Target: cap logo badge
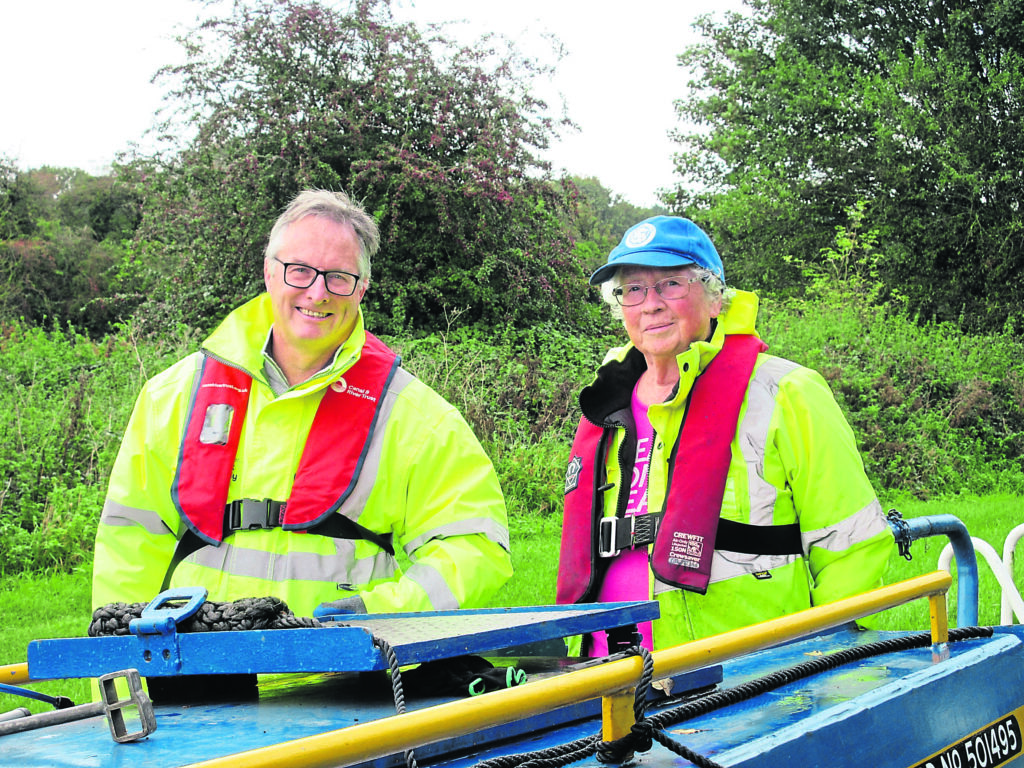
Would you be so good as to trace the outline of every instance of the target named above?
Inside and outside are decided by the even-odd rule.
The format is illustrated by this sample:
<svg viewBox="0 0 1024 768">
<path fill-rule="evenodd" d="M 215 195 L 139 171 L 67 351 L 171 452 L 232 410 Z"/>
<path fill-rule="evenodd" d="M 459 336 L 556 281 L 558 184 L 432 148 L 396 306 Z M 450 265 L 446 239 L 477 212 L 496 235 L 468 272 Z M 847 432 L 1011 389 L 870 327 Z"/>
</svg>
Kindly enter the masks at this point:
<svg viewBox="0 0 1024 768">
<path fill-rule="evenodd" d="M 657 233 L 655 226 L 648 222 L 643 222 L 635 227 L 627 233 L 624 239 L 624 245 L 630 248 L 637 248 L 648 244 L 654 239 Z"/>
</svg>

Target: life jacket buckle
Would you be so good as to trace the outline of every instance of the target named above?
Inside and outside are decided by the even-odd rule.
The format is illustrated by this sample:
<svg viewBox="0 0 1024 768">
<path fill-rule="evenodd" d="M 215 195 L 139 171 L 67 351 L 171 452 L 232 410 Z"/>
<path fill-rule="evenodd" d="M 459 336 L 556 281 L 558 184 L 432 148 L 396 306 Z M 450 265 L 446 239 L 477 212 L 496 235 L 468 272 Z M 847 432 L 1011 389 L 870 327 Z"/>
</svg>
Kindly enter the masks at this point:
<svg viewBox="0 0 1024 768">
<path fill-rule="evenodd" d="M 637 548 L 655 543 L 658 528 L 663 517 L 663 513 L 649 513 L 640 515 L 632 515 L 625 518 L 605 517 L 599 521 L 599 532 L 598 555 L 604 558 L 617 556 L 622 550 Z M 619 523 L 625 523 L 628 519 L 628 527 Z"/>
<path fill-rule="evenodd" d="M 227 506 L 227 526 L 229 531 L 267 529 L 279 527 L 281 516 L 285 503 L 268 499 L 242 499 L 230 502 Z"/>
<path fill-rule="evenodd" d="M 605 558 L 613 557 L 619 554 L 620 551 L 617 546 L 617 525 L 620 519 L 616 517 L 604 517 L 599 522 L 599 532 L 598 553 L 600 557 Z"/>
</svg>

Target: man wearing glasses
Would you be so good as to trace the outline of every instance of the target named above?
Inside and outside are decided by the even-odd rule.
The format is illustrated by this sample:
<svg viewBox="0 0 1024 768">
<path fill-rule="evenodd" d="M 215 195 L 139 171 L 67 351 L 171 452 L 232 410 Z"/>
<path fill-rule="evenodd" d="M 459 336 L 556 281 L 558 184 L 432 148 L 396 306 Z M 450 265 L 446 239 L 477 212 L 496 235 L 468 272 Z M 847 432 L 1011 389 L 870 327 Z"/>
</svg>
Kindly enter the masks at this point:
<svg viewBox="0 0 1024 768">
<path fill-rule="evenodd" d="M 666 647 L 745 626 L 880 586 L 895 541 L 862 464 L 852 432 L 822 377 L 808 368 L 768 354 L 755 329 L 758 302 L 755 294 L 726 288 L 722 261 L 708 236 L 688 219 L 657 215 L 630 228 L 589 282 L 599 286 L 614 316 L 622 321 L 630 343 L 609 352 L 594 381 L 579 395 L 582 413 L 567 471 L 558 594 L 559 603 L 659 599 L 661 618 L 639 629 L 647 649 Z M 613 651 L 619 642 L 601 632 L 584 638 L 583 654 L 597 656 Z"/>
<path fill-rule="evenodd" d="M 138 399 L 115 464 L 97 535 L 93 585 L 94 608 L 114 602 L 147 602 L 169 586 L 204 586 L 213 602 L 271 595 L 283 599 L 296 615 L 450 609 L 480 606 L 512 575 L 505 505 L 493 467 L 466 422 L 453 407 L 400 366 L 399 358 L 364 328 L 360 303 L 370 284 L 370 263 L 380 239 L 374 219 L 342 193 L 313 190 L 300 193 L 274 224 L 264 256 L 265 293 L 232 312 L 194 354 L 148 381 Z M 402 571 L 395 557 L 403 549 L 412 565 Z"/>
</svg>

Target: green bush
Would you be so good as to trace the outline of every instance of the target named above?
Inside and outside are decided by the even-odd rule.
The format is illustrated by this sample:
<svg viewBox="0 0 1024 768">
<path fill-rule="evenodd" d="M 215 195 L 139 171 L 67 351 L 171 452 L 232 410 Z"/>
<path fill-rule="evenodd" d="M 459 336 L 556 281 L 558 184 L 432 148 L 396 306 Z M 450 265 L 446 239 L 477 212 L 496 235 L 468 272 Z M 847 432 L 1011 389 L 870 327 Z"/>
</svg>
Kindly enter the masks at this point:
<svg viewBox="0 0 1024 768">
<path fill-rule="evenodd" d="M 964 336 L 948 323 L 919 325 L 898 308 L 871 306 L 848 295 L 817 303 L 790 302 L 766 307 L 760 329 L 772 352 L 818 370 L 831 385 L 858 438 L 869 473 L 878 489 L 899 489 L 923 498 L 962 493 L 1024 492 L 1024 345 L 1012 324 L 986 335 Z"/>
<path fill-rule="evenodd" d="M 764 302 L 759 327 L 772 352 L 820 370 L 830 383 L 857 436 L 869 474 L 881 496 L 952 497 L 958 494 L 1022 493 L 1024 487 L 1024 351 L 1013 326 L 980 337 L 958 336 L 947 326 L 915 324 L 896 308 L 873 307 L 851 295 L 821 295 L 812 301 Z M 14 323 L 0 332 L 0 574 L 43 569 L 68 570 L 88 559 L 109 472 L 136 395 L 145 379 L 196 347 L 196 337 L 183 330 L 165 338 L 138 338 L 135 326 L 123 326 L 100 343 L 65 329 L 44 330 Z M 622 343 L 623 335 L 607 322 L 591 336 L 575 336 L 554 322 L 525 329 L 457 327 L 455 316 L 448 331 L 412 338 L 385 338 L 403 357 L 404 364 L 463 412 L 493 460 L 514 524 L 532 527 L 536 518 L 559 518 L 566 458 L 579 414 L 577 397 L 610 346 Z"/>
<path fill-rule="evenodd" d="M 129 327 L 99 343 L 72 330 L 35 328 L 14 324 L 0 328 L 0 574 L 43 569 L 67 570 L 88 559 L 109 473 L 136 395 L 144 380 L 180 355 L 189 342 L 188 337 L 138 343 Z"/>
</svg>

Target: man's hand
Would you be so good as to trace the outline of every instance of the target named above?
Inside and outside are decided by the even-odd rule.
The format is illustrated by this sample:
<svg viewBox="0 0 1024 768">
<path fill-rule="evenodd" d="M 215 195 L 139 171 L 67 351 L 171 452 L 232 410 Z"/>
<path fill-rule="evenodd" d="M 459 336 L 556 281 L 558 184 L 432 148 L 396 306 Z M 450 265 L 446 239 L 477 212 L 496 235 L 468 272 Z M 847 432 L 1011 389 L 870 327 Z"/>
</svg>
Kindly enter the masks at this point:
<svg viewBox="0 0 1024 768">
<path fill-rule="evenodd" d="M 336 615 L 355 614 L 367 614 L 367 609 L 361 597 L 357 595 L 349 597 L 322 603 L 315 608 L 313 612 L 313 617 L 319 619 L 329 618 Z"/>
</svg>

